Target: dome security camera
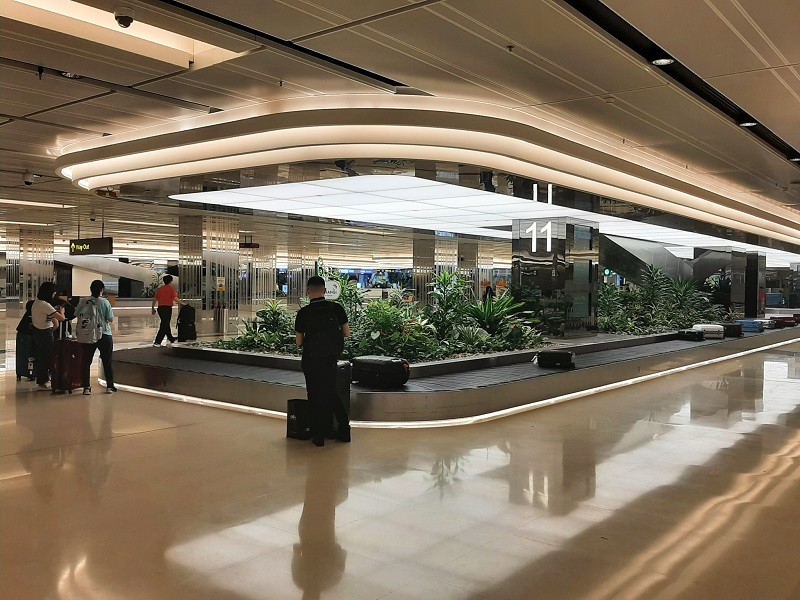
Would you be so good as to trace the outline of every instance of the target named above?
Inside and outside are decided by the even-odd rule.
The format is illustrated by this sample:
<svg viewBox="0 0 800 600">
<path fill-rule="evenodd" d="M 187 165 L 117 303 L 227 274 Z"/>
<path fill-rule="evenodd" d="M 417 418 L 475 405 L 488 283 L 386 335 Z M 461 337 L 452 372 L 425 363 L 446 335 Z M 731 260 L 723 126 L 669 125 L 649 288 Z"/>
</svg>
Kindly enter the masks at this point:
<svg viewBox="0 0 800 600">
<path fill-rule="evenodd" d="M 114 17 L 118 25 L 123 28 L 128 28 L 134 21 L 135 16 L 132 8 L 126 7 L 118 7 L 114 9 Z"/>
<path fill-rule="evenodd" d="M 96 220 L 96 213 L 93 211 L 91 211 L 89 216 L 89 220 L 92 222 L 95 222 Z"/>
<path fill-rule="evenodd" d="M 35 176 L 30 170 L 26 170 L 23 174 L 23 183 L 27 186 L 29 186 L 33 184 Z"/>
</svg>

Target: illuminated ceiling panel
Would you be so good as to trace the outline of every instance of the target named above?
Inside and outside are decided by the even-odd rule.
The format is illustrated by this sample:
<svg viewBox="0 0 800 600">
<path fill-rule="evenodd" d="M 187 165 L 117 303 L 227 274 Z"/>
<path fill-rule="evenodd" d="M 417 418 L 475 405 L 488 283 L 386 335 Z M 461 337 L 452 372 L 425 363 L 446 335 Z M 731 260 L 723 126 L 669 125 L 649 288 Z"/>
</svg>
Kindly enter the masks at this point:
<svg viewBox="0 0 800 600">
<path fill-rule="evenodd" d="M 293 183 L 219 191 L 174 195 L 175 200 L 269 211 L 434 231 L 440 231 L 502 239 L 511 239 L 510 225 L 513 219 L 547 219 L 571 217 L 597 222 L 602 234 L 655 241 L 671 247 L 735 248 L 746 251 L 757 251 L 766 255 L 768 267 L 778 267 L 800 262 L 800 255 L 744 243 L 589 212 L 409 176 L 395 175 L 369 175 L 300 183 Z M 491 228 L 507 226 L 510 230 L 506 231 Z"/>
</svg>

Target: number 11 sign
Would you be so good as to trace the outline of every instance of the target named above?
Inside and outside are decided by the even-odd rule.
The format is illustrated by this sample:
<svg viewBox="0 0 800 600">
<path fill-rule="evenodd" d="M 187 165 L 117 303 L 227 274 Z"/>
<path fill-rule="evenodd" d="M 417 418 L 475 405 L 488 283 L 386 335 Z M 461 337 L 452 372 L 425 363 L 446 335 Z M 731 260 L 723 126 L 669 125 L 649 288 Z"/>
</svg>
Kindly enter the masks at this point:
<svg viewBox="0 0 800 600">
<path fill-rule="evenodd" d="M 552 252 L 552 221 L 547 221 L 546 224 L 537 230 L 538 224 L 535 220 L 525 231 L 525 233 L 531 234 L 531 248 L 533 253 L 537 253 L 537 240 L 540 233 L 546 234 L 546 252 Z"/>
</svg>

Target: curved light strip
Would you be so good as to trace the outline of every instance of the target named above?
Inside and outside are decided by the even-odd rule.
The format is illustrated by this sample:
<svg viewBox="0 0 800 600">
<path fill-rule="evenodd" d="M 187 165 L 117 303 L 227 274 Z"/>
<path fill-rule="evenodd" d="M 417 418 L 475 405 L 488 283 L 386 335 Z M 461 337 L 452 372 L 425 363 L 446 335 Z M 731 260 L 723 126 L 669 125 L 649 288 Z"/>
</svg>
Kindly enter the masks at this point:
<svg viewBox="0 0 800 600">
<path fill-rule="evenodd" d="M 432 98 L 373 96 L 288 100 L 239 111 L 209 115 L 158 128 L 68 146 L 56 164 L 58 172 L 88 189 L 154 179 L 243 168 L 266 164 L 371 156 L 434 160 L 478 164 L 707 221 L 721 225 L 800 244 L 800 231 L 792 214 L 775 207 L 755 207 L 553 135 L 534 126 L 518 111 L 481 103 Z"/>
</svg>

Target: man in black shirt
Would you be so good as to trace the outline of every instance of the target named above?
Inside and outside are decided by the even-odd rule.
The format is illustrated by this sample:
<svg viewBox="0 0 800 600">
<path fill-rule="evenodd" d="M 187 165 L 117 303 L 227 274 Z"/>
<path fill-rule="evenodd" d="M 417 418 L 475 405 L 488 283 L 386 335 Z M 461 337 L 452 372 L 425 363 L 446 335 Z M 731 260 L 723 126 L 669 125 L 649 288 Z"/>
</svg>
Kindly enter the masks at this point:
<svg viewBox="0 0 800 600">
<path fill-rule="evenodd" d="M 302 366 L 306 382 L 307 395 L 309 403 L 310 425 L 313 443 L 317 446 L 323 446 L 325 435 L 330 427 L 332 415 L 336 417 L 338 425 L 336 436 L 340 441 L 350 442 L 349 417 L 342 401 L 338 396 L 336 388 L 337 361 L 344 348 L 344 337 L 349 336 L 350 332 L 346 313 L 340 304 L 325 300 L 325 282 L 321 277 L 315 276 L 307 281 L 307 294 L 311 302 L 298 312 L 295 320 L 296 342 L 303 349 Z"/>
</svg>

